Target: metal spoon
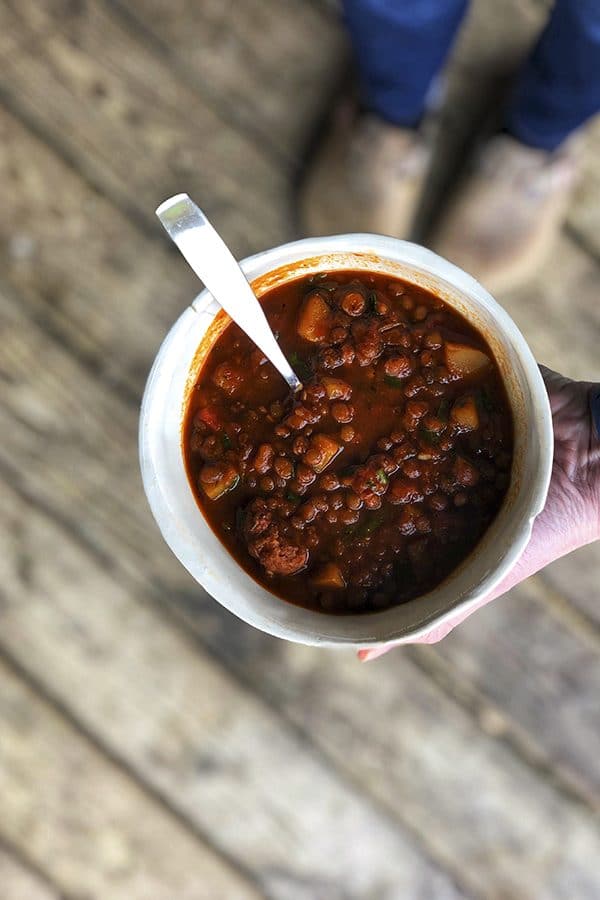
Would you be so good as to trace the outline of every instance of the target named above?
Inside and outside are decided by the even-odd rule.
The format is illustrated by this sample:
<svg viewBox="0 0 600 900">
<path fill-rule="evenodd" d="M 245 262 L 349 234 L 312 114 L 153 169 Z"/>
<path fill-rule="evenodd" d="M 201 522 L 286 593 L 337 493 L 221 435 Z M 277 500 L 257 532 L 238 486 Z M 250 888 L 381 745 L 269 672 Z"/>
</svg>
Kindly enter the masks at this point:
<svg viewBox="0 0 600 900">
<path fill-rule="evenodd" d="M 187 194 L 181 193 L 163 202 L 155 211 L 162 224 L 190 266 L 202 281 L 214 298 L 260 349 L 280 373 L 294 392 L 301 391 L 302 385 L 279 346 L 262 309 L 245 276 L 226 244 L 203 213 Z"/>
</svg>

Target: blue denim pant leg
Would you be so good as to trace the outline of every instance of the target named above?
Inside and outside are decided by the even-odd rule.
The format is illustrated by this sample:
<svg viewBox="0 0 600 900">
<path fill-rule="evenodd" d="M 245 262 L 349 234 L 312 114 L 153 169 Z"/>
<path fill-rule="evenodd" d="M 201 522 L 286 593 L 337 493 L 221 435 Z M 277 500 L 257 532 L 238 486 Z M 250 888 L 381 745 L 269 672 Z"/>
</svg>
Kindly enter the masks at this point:
<svg viewBox="0 0 600 900">
<path fill-rule="evenodd" d="M 414 127 L 423 115 L 430 86 L 445 60 L 466 8 L 467 0 L 343 0 L 344 16 L 350 35 L 358 67 L 363 101 L 372 110 L 387 120 L 406 127 Z"/>
<path fill-rule="evenodd" d="M 507 111 L 506 122 L 507 130 L 525 144 L 552 151 L 591 116 L 600 111 L 600 0 L 556 0 L 550 19 L 533 52 L 520 73 Z"/>
<path fill-rule="evenodd" d="M 368 107 L 389 121 L 409 127 L 415 126 L 423 115 L 430 86 L 445 60 L 466 8 L 467 0 L 343 0 L 344 12 L 358 65 L 364 101 Z M 519 74 L 506 113 L 506 129 L 524 143 L 552 151 L 590 117 L 600 111 L 600 0 L 556 0 L 549 21 L 532 53 Z"/>
</svg>

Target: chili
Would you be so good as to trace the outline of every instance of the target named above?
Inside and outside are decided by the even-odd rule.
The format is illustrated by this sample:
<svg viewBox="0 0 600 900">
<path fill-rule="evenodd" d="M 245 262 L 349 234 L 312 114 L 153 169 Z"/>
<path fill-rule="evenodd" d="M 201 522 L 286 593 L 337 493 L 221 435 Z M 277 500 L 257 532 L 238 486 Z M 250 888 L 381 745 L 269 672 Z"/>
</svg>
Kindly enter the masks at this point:
<svg viewBox="0 0 600 900">
<path fill-rule="evenodd" d="M 373 612 L 416 598 L 437 585 L 472 552 L 502 504 L 509 484 L 513 445 L 512 415 L 497 364 L 483 336 L 448 304 L 421 287 L 379 274 L 341 270 L 298 279 L 268 291 L 260 301 L 283 349 L 303 380 L 305 390 L 294 399 L 273 367 L 233 322 L 227 326 L 211 348 L 191 394 L 184 424 L 183 452 L 191 487 L 204 516 L 228 550 L 249 574 L 283 599 L 316 610 L 339 613 Z"/>
</svg>

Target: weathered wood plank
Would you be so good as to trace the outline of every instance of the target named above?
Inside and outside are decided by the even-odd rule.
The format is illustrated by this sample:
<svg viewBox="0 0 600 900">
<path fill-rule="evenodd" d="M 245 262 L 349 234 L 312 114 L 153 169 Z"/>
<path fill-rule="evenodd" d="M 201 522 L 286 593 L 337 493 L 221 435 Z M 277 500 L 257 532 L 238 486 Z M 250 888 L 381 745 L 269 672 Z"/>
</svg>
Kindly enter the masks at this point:
<svg viewBox="0 0 600 900">
<path fill-rule="evenodd" d="M 507 596 L 492 604 L 434 648 L 419 648 L 415 653 L 416 657 L 436 666 L 444 678 L 463 679 L 464 690 L 479 692 L 488 697 L 502 713 L 493 720 L 501 723 L 504 717 L 519 725 L 526 743 L 534 734 L 539 759 L 558 761 L 565 776 L 582 797 L 595 804 L 600 812 L 600 761 L 597 749 L 597 736 L 600 731 L 600 641 L 591 634 L 588 640 L 565 627 L 565 623 L 544 600 L 544 587 L 526 582 Z M 497 732 L 510 731 L 510 724 L 500 724 Z"/>
<path fill-rule="evenodd" d="M 135 439 L 135 414 L 118 407 L 113 397 L 91 383 L 81 384 L 81 399 L 77 402 L 67 384 L 82 381 L 74 366 L 69 376 L 59 374 L 65 368 L 61 356 L 48 348 L 42 334 L 31 330 L 28 337 L 29 351 L 16 349 L 16 336 L 28 326 L 18 318 L 13 325 L 15 338 L 6 343 L 6 361 L 13 371 L 27 371 L 29 366 L 42 365 L 45 372 L 44 389 L 39 388 L 35 375 L 33 382 L 37 392 L 37 407 L 33 405 L 34 391 L 30 388 L 13 390 L 7 404 L 16 416 L 24 417 L 29 427 L 45 435 L 35 450 L 28 449 L 30 439 L 26 431 L 14 448 L 14 456 L 27 460 L 34 472 L 43 467 L 48 470 L 40 489 L 49 504 L 56 495 L 94 510 L 93 520 L 85 523 L 84 530 L 110 554 L 116 549 L 109 537 L 112 533 L 118 544 L 129 547 L 133 566 L 145 566 L 148 547 L 148 527 L 157 543 L 157 551 L 161 560 L 160 541 L 145 512 L 144 501 L 140 496 L 135 461 L 129 451 Z M 576 772 L 583 763 L 583 781 L 594 784 L 598 775 L 590 748 L 586 743 L 585 732 L 568 729 L 568 739 L 556 749 L 551 741 L 543 740 L 542 745 L 550 760 L 569 772 Z M 563 632 L 561 625 L 555 624 L 552 643 L 557 667 L 561 662 L 565 669 L 573 655 L 584 651 L 575 636 Z M 528 697 L 534 697 L 545 718 L 545 731 L 551 736 L 555 726 L 555 717 L 551 707 L 540 701 L 546 694 L 546 684 L 528 681 Z M 77 432 L 82 419 L 78 416 L 72 429 L 78 403 L 92 408 L 93 416 L 84 413 L 83 423 L 88 437 L 83 441 Z M 514 620 L 514 628 L 530 640 L 535 634 L 535 628 L 525 626 L 524 616 Z M 535 717 L 521 717 L 521 725 L 540 735 L 540 723 Z M 107 472 L 118 471 L 124 476 L 125 484 L 107 484 Z M 581 704 L 589 703 L 594 693 L 588 682 L 588 690 L 581 684 Z M 64 472 L 64 444 L 71 445 L 69 468 Z M 503 699 L 493 695 L 494 701 L 509 705 L 514 700 L 509 692 Z M 475 665 L 479 659 L 475 639 L 469 650 Z M 7 419 L 6 430 L 14 442 L 17 435 Z M 48 414 L 51 403 L 62 411 L 56 416 Z M 17 358 L 12 363 L 12 354 L 29 353 L 27 360 Z M 519 673 L 509 668 L 504 678 L 515 677 Z M 57 429 L 54 418 L 66 423 Z M 48 401 L 39 402 L 47 389 Z M 79 473 L 74 483 L 70 471 Z M 583 255 L 574 250 L 577 260 Z M 473 627 L 477 633 L 477 619 Z"/>
<path fill-rule="evenodd" d="M 115 399 L 78 369 L 77 365 L 24 319 L 25 310 L 11 306 L 5 317 L 7 361 L 15 381 L 5 410 L 0 413 L 0 427 L 10 442 L 0 452 L 20 461 L 18 474 L 24 489 L 54 511 L 98 547 L 119 580 L 127 576 L 143 591 L 159 589 L 169 605 L 183 585 L 193 597 L 198 595 L 182 572 L 161 557 L 160 544 L 142 507 L 131 450 L 135 423 L 128 424 L 126 410 L 117 410 Z M 448 815 L 455 809 L 451 823 L 442 815 L 436 831 L 425 812 L 419 818 L 409 804 L 396 810 L 450 867 L 453 858 L 469 859 L 467 887 L 475 893 L 485 893 L 487 884 L 506 891 L 531 871 L 531 854 L 544 858 L 548 849 L 543 824 L 549 816 L 554 822 L 564 805 L 565 831 L 575 830 L 577 847 L 587 828 L 585 815 L 480 731 L 478 724 L 432 688 L 423 674 L 403 659 L 401 671 L 383 677 L 391 685 L 380 690 L 398 691 L 398 709 L 374 711 L 370 745 L 380 741 L 392 759 L 411 759 L 410 777 L 414 798 L 433 789 Z M 364 739 L 364 710 L 370 708 L 366 693 L 357 692 L 353 667 L 364 673 L 354 660 L 340 670 L 340 657 L 314 652 L 303 657 L 312 691 L 294 668 L 295 649 L 275 650 L 277 661 L 266 672 L 257 659 L 249 659 L 248 650 L 259 640 L 225 614 L 220 620 L 213 609 L 197 632 L 222 655 L 231 651 L 230 665 L 241 665 L 235 657 L 245 643 L 247 668 L 237 670 L 258 689 L 274 697 L 280 708 L 332 754 L 337 766 L 345 759 L 349 771 L 385 802 L 364 756 L 346 753 L 350 733 L 358 743 Z M 53 622 L 63 602 L 70 602 L 66 620 L 78 617 L 80 633 L 95 635 L 107 615 L 106 599 L 80 605 L 80 596 L 114 597 L 118 588 L 88 584 L 84 563 L 78 562 L 56 575 L 58 598 L 47 604 L 48 578 L 42 608 L 49 621 L 31 622 L 24 602 L 16 603 L 10 619 L 4 621 L 0 639 L 20 648 L 30 644 L 24 659 L 38 662 L 54 676 L 68 666 L 61 683 L 66 685 L 78 680 L 70 659 L 51 662 L 47 654 L 60 647 L 61 660 L 67 655 L 62 626 Z M 143 653 L 161 683 L 168 684 L 174 675 L 168 670 L 158 675 L 157 660 L 182 659 L 183 650 L 173 644 L 153 650 L 147 634 L 159 635 L 160 626 L 138 618 L 148 613 L 135 607 L 126 613 L 120 608 L 114 611 L 114 622 L 127 623 L 127 635 L 143 635 Z M 432 748 L 421 766 L 414 767 L 431 732 L 434 747 L 452 743 L 454 759 L 461 759 L 461 801 L 456 808 L 456 785 Z M 338 716 L 315 688 L 322 679 L 324 694 L 348 694 L 349 716 L 340 732 Z M 567 844 L 553 877 L 575 863 L 586 871 L 586 854 Z M 478 834 L 490 832 L 514 848 L 500 859 L 492 853 L 496 837 L 483 854 Z M 480 808 L 466 789 L 467 779 L 490 792 L 489 805 Z M 18 547 L 33 546 L 44 560 L 48 557 L 40 533 L 28 542 L 18 530 Z M 100 654 L 103 674 L 98 692 L 110 691 L 106 649 Z M 83 623 L 81 616 L 96 615 L 99 602 L 105 603 L 101 624 Z M 212 684 L 210 671 L 201 670 L 185 683 Z M 187 781 L 184 789 L 172 786 L 175 797 L 195 795 Z M 130 749 L 132 764 L 145 765 L 137 745 Z M 515 821 L 537 836 L 524 843 Z M 405 768 L 394 795 L 406 797 Z M 541 885 L 549 875 L 541 862 L 535 876 Z M 144 769 L 144 778 L 166 778 L 165 772 Z M 82 405 L 77 396 L 84 397 L 93 415 L 77 413 Z M 76 715 L 90 717 L 90 696 Z M 273 743 L 272 728 L 260 725 L 270 747 Z M 36 364 L 46 373 L 42 387 L 35 374 Z M 271 770 L 267 748 L 260 746 L 264 765 Z M 210 687 L 209 696 L 223 696 L 223 686 Z M 469 819 L 478 820 L 476 834 L 464 824 Z M 121 667 L 114 683 L 122 686 L 126 674 Z M 225 707 L 235 709 L 235 698 L 226 695 Z M 111 724 L 119 721 L 111 698 Z M 42 634 L 45 650 L 32 648 Z M 128 739 L 119 725 L 119 747 Z M 560 896 L 554 882 L 547 896 Z M 388 731 L 395 721 L 403 734 Z M 256 847 L 243 850 L 256 860 Z M 134 704 L 139 710 L 146 705 L 140 697 Z M 74 602 L 66 585 L 72 584 L 76 597 Z M 84 655 L 80 667 L 93 665 Z M 493 792 L 501 771 L 501 789 Z M 245 821 L 250 814 L 245 805 L 241 813 Z M 47 639 L 53 628 L 58 629 L 53 640 Z M 471 746 L 482 745 L 475 757 Z M 53 530 L 47 540 L 58 541 Z M 217 734 L 216 746 L 226 741 Z M 250 776 L 242 769 L 246 786 Z M 146 690 L 148 674 L 141 679 Z M 107 625 L 110 636 L 116 625 Z M 246 712 L 250 701 L 241 701 Z M 215 621 L 223 630 L 214 632 Z M 82 521 L 78 511 L 87 510 Z M 4 580 L 14 582 L 9 572 Z"/>
<path fill-rule="evenodd" d="M 50 33 L 58 28 L 60 24 L 69 13 L 72 7 L 72 0 L 46 0 L 42 3 L 28 4 L 5 2 L 0 12 L 0 59 L 4 60 L 10 56 L 23 51 L 32 49 L 48 37 Z"/>
<path fill-rule="evenodd" d="M 600 626 L 600 589 L 599 584 L 600 562 L 600 543 L 595 543 L 587 546 L 564 558 L 555 562 L 544 571 L 544 580 L 557 589 L 563 596 L 568 598 L 596 624 Z"/>
<path fill-rule="evenodd" d="M 452 49 L 447 72 L 452 79 L 455 69 L 465 68 L 470 70 L 472 75 L 477 73 L 484 78 L 499 74 L 510 74 L 518 67 L 536 40 L 546 20 L 550 4 L 547 0 L 506 0 L 501 8 L 492 0 L 473 0 L 470 4 L 455 45 Z"/>
<path fill-rule="evenodd" d="M 0 108 L 0 182 L 7 186 L 3 196 L 4 224 L 0 224 L 0 255 L 3 271 L 33 303 L 38 321 L 76 350 L 98 377 L 133 396 L 138 396 L 152 357 L 167 329 L 197 293 L 198 281 L 176 252 L 171 252 L 167 237 L 147 238 L 53 154 L 5 110 Z"/>
<path fill-rule="evenodd" d="M 277 716 L 226 674 L 178 629 L 169 626 L 144 600 L 148 588 L 123 586 L 121 578 L 108 578 L 104 565 L 65 536 L 55 523 L 1 488 L 0 519 L 4 526 L 8 514 L 15 541 L 0 561 L 5 600 L 0 610 L 0 645 L 20 661 L 98 740 L 157 790 L 188 822 L 211 835 L 214 842 L 253 873 L 266 896 L 277 898 L 337 898 L 434 896 L 454 900 L 463 895 L 414 842 L 321 762 L 314 750 Z M 47 770 L 36 756 L 24 759 L 23 768 L 43 780 Z M 107 784 L 90 785 L 90 790 L 122 796 L 116 772 Z M 213 890 L 211 897 L 231 896 L 225 891 Z M 67 771 L 78 761 L 66 758 Z M 174 884 L 170 896 L 182 896 Z M 10 821 L 20 821 L 17 811 L 11 814 Z"/>
<path fill-rule="evenodd" d="M 587 125 L 583 133 L 583 161 L 579 182 L 575 194 L 574 202 L 568 216 L 568 224 L 574 235 L 581 243 L 585 247 L 594 253 L 596 260 L 600 259 L 600 115 Z"/>
<path fill-rule="evenodd" d="M 45 703 L 4 664 L 0 662 L 0 790 L 3 798 L 0 835 L 14 846 L 68 896 L 127 898 L 203 898 L 228 897 L 258 900 L 259 894 L 148 796 Z M 31 893 L 22 894 L 23 899 L 49 896 L 32 881 Z M 12 900 L 19 896 L 7 894 L 2 882 L 2 897 Z M 103 715 L 110 717 L 110 709 L 106 708 Z"/>
<path fill-rule="evenodd" d="M 24 487 L 100 550 L 106 567 L 114 566 L 118 578 L 112 579 L 69 542 L 57 541 L 57 531 L 33 522 L 35 515 L 28 507 L 11 564 L 28 589 L 19 586 L 11 613 L 10 648 L 23 646 L 23 659 L 73 704 L 73 712 L 105 739 L 105 719 L 118 709 L 109 745 L 118 754 L 123 752 L 121 735 L 166 685 L 168 697 L 125 748 L 132 763 L 153 784 L 179 801 L 188 789 L 191 803 L 206 800 L 205 817 L 227 793 L 222 775 L 210 773 L 223 764 L 222 731 L 212 730 L 208 758 L 199 753 L 201 779 L 187 775 L 201 745 L 200 730 L 187 730 L 187 721 L 199 715 L 186 694 L 200 682 L 226 700 L 239 695 L 226 678 L 227 690 L 203 657 L 201 666 L 179 672 L 173 658 L 191 653 L 185 641 L 164 638 L 164 624 L 160 618 L 138 618 L 141 598 L 162 587 L 201 607 L 187 577 L 169 562 L 140 499 L 133 457 L 135 416 L 114 395 L 126 387 L 130 400 L 142 384 L 143 372 L 160 333 L 192 284 L 156 242 L 143 240 L 78 180 L 61 180 L 62 167 L 47 164 L 45 152 L 31 166 L 33 142 L 19 138 L 10 149 L 17 166 L 24 151 L 25 197 L 9 200 L 20 207 L 22 232 L 7 245 L 11 251 L 9 279 L 26 296 L 27 317 L 11 325 L 31 331 L 32 348 L 14 340 L 4 366 L 9 378 L 29 367 L 30 375 L 47 381 L 49 389 L 35 391 L 29 379 L 12 381 L 11 416 L 4 419 L 3 434 L 11 431 L 6 462 L 12 464 L 19 455 Z M 365 783 L 393 817 L 410 824 L 432 855 L 457 872 L 462 884 L 484 897 L 581 897 L 598 894 L 590 859 L 598 853 L 587 816 L 490 738 L 482 739 L 477 725 L 430 685 L 419 669 L 387 660 L 367 675 L 352 662 L 273 644 L 206 604 L 205 626 L 213 625 L 213 637 L 204 636 L 220 654 L 235 641 L 243 662 L 237 670 L 255 688 L 278 704 L 353 779 Z M 133 146 L 121 131 L 134 130 L 136 112 L 151 110 L 152 125 L 141 142 L 150 159 L 141 184 L 145 198 L 152 198 L 153 180 L 163 163 L 163 135 L 169 125 L 174 90 L 159 102 L 170 109 L 154 117 L 154 93 L 149 101 L 141 86 L 144 66 L 116 58 L 138 44 L 121 34 L 107 66 L 114 81 L 100 82 L 99 95 L 91 102 L 101 121 L 94 133 L 85 121 L 85 133 L 77 131 L 88 88 L 99 71 L 104 73 L 104 40 L 97 33 L 104 26 L 104 12 L 85 26 L 70 24 L 36 72 L 23 97 L 12 83 L 8 99 L 84 171 L 86 177 L 141 219 L 147 212 L 124 194 L 125 168 L 131 166 Z M 321 769 L 312 778 L 288 766 L 272 790 L 284 796 L 291 780 L 298 805 L 305 807 L 295 819 L 284 804 L 272 807 L 268 791 L 260 795 L 286 838 L 278 836 L 275 851 L 258 848 L 266 887 L 276 896 L 340 896 L 350 880 L 355 894 L 363 897 L 373 884 L 354 878 L 354 871 L 336 878 L 346 859 L 339 846 L 363 841 L 372 828 L 363 863 L 366 869 L 379 869 L 386 896 L 455 896 L 457 892 L 406 839 L 388 830 L 374 813 L 374 826 L 359 800 L 357 824 L 347 825 L 354 804 L 342 789 L 328 788 L 321 801 Z M 44 207 L 43 226 L 30 228 L 46 179 L 78 189 L 65 217 L 71 242 L 77 242 L 77 273 L 73 274 L 73 244 L 51 237 L 58 232 L 50 202 Z M 243 227 L 236 231 L 235 208 L 240 179 L 229 193 L 210 187 L 216 204 L 227 196 L 226 225 L 242 247 L 250 246 L 258 233 L 273 241 L 258 216 L 257 230 L 247 239 L 257 202 L 269 204 L 269 186 L 261 180 Z M 541 736 L 547 733 L 553 711 L 544 705 L 554 683 L 537 681 L 539 666 L 528 674 L 543 702 L 537 719 L 527 707 L 530 697 L 507 710 L 507 731 L 523 721 L 527 729 L 540 722 Z M 36 321 L 61 340 L 67 340 L 89 371 L 95 368 L 105 387 L 98 389 L 78 366 L 67 368 L 35 333 Z M 263 727 L 263 711 L 251 703 L 241 725 L 242 740 L 270 771 L 281 763 L 250 730 Z M 91 712 L 71 697 L 73 684 L 89 680 L 90 658 L 96 650 L 98 681 L 109 667 L 108 682 L 95 693 Z M 243 835 L 241 852 L 230 819 L 218 834 L 227 849 L 255 862 L 254 843 Z M 265 739 L 287 756 L 298 754 L 296 740 L 282 738 L 268 716 Z M 574 636 L 559 642 L 558 670 L 582 658 Z M 63 79 L 68 86 L 46 113 L 43 89 Z M 148 684 L 120 695 L 134 661 Z M 322 852 L 341 856 L 338 863 L 323 862 L 311 844 L 324 829 L 328 837 Z M 236 791 L 233 810 L 261 832 L 261 820 L 252 808 L 247 816 Z M 111 141 L 127 162 L 113 166 L 110 138 L 103 139 L 109 121 L 120 139 Z M 562 754 L 571 752 L 570 744 L 550 741 L 550 763 L 562 765 Z M 128 634 L 116 663 L 110 653 L 124 622 L 136 633 Z M 418 873 L 397 878 L 388 857 L 410 871 L 413 858 L 419 857 Z M 527 635 L 536 635 L 538 620 L 529 625 L 520 645 L 519 663 L 525 655 Z M 234 752 L 224 762 L 235 765 L 242 759 L 240 778 L 246 777 L 245 756 Z M 319 816 L 305 802 L 315 794 L 327 809 Z M 115 595 L 113 624 L 105 622 L 103 606 Z M 219 145 L 214 152 L 211 177 L 221 177 Z M 128 125 L 125 107 L 133 91 L 137 104 Z M 155 259 L 148 276 L 139 276 L 140 260 Z M 164 773 L 183 757 L 184 775 Z M 563 358 L 552 338 L 539 345 Z M 150 747 L 159 762 L 139 764 Z M 263 842 L 271 841 L 272 820 L 262 831 Z M 494 699 L 494 688 L 481 679 L 479 687 Z M 73 504 L 82 504 L 86 517 L 73 516 Z M 590 761 L 583 753 L 584 781 L 590 774 Z M 383 702 L 372 704 L 383 678 Z M 158 311 L 149 300 L 167 294 Z M 99 153 L 85 141 L 104 140 Z M 44 649 L 49 634 L 56 635 L 52 650 Z M 162 637 L 154 643 L 145 639 L 157 629 Z M 449 690 L 457 677 L 448 663 Z M 290 870 L 289 860 L 300 856 L 300 867 Z M 332 691 L 335 699 L 324 703 L 322 691 Z M 552 307 L 554 320 L 560 322 L 561 306 Z M 200 716 L 210 717 L 210 707 L 200 705 Z M 448 759 L 438 760 L 440 747 L 446 746 Z M 334 809 L 343 808 L 341 831 Z M 535 306 L 531 326 L 545 307 Z M 121 245 L 104 259 L 111 242 Z M 80 597 L 95 608 L 89 616 Z M 77 95 L 73 111 L 62 112 Z M 213 783 L 205 796 L 203 779 Z M 254 770 L 251 790 L 260 779 Z M 591 342 L 583 355 L 591 360 Z"/>
<path fill-rule="evenodd" d="M 592 899 L 598 892 L 600 881 L 593 861 L 597 836 L 593 816 L 585 814 L 518 763 L 502 741 L 482 735 L 462 709 L 455 707 L 444 693 L 427 682 L 402 650 L 362 668 L 346 654 L 317 653 L 294 645 L 286 650 L 285 661 L 269 658 L 269 667 L 263 666 L 272 695 L 298 724 L 307 730 L 339 767 L 365 783 L 390 811 L 409 818 L 416 830 L 426 832 L 434 850 L 441 859 L 455 854 L 469 883 L 483 897 L 547 898 L 575 896 Z M 507 816 L 503 809 L 505 803 L 511 811 Z"/>
<path fill-rule="evenodd" d="M 30 491 L 69 520 L 83 537 L 101 549 L 111 563 L 134 579 L 145 571 L 149 577 L 148 588 L 159 585 L 166 598 L 190 597 L 192 606 L 201 607 L 206 613 L 202 623 L 205 641 L 211 626 L 214 630 L 214 647 L 223 654 L 229 644 L 249 662 L 243 677 L 250 678 L 253 670 L 258 690 L 272 691 L 270 684 L 266 684 L 250 649 L 259 645 L 264 651 L 273 645 L 218 611 L 213 604 L 202 605 L 198 593 L 181 570 L 169 560 L 141 500 L 133 448 L 135 440 L 135 413 L 118 403 L 118 397 L 71 363 L 33 324 L 43 310 L 45 326 L 66 328 L 67 317 L 55 318 L 53 308 L 42 303 L 43 285 L 35 259 L 13 261 L 9 269 L 11 281 L 21 289 L 26 304 L 20 311 L 14 303 L 6 312 L 14 334 L 5 344 L 8 354 L 5 363 L 13 374 L 14 381 L 8 401 L 15 413 L 2 428 L 12 441 L 8 449 L 13 460 L 19 459 Z M 142 360 L 149 333 L 142 324 L 142 338 L 136 333 L 137 319 L 144 303 L 130 311 L 128 305 L 115 308 L 112 298 L 119 297 L 122 286 L 110 268 L 98 266 L 97 279 L 89 296 L 90 310 L 105 305 L 104 318 L 94 320 L 88 338 L 99 358 L 112 356 L 112 340 L 119 340 L 117 333 L 120 329 L 122 352 L 127 353 L 126 335 L 132 333 L 132 354 Z M 96 199 L 97 217 L 108 231 L 126 234 L 121 217 Z M 55 274 L 60 287 L 70 285 L 69 263 L 57 242 L 53 245 Z M 77 188 L 77 178 L 62 172 L 66 195 Z M 33 192 L 18 209 L 26 222 L 28 204 L 35 202 Z M 22 138 L 17 142 L 21 154 L 29 153 L 32 142 Z M 45 155 L 40 149 L 35 158 L 39 171 L 45 172 Z M 83 521 L 73 518 L 73 508 L 90 511 Z M 134 245 L 136 253 L 150 255 L 141 239 Z M 42 226 L 42 244 L 46 243 L 51 232 L 50 224 Z M 78 336 L 59 330 L 59 336 L 77 344 Z M 86 229 L 92 227 L 83 221 L 81 246 L 87 247 Z M 50 169 L 55 183 L 62 173 L 59 167 Z M 91 254 L 85 263 L 93 268 L 98 258 Z M 79 186 L 78 202 L 85 202 L 85 190 Z M 284 655 L 278 677 L 283 679 L 286 666 Z M 84 331 L 84 308 L 78 314 Z M 42 370 L 45 376 L 36 380 L 35 372 Z M 98 238 L 94 252 L 98 254 L 101 242 Z M 25 427 L 15 428 L 14 417 Z M 469 740 L 477 741 L 476 730 Z"/>
<path fill-rule="evenodd" d="M 531 284 L 517 293 L 502 297 L 501 301 L 523 332 L 537 359 L 541 362 L 576 379 L 600 381 L 600 358 L 598 354 L 596 337 L 600 327 L 600 305 L 598 301 L 598 264 L 586 253 L 567 239 L 562 238 L 543 270 Z"/>
<path fill-rule="evenodd" d="M 107 378 L 120 378 L 124 369 L 129 387 L 139 391 L 154 346 L 194 291 L 195 281 L 178 259 L 167 251 L 167 244 L 147 241 L 121 216 L 86 187 L 6 113 L 0 114 L 0 177 L 19 188 L 5 192 L 6 214 L 3 239 L 3 268 L 28 296 L 37 299 L 39 313 L 64 339 L 74 341 Z M 599 377 L 594 335 L 600 322 L 596 297 L 597 265 L 568 241 L 562 241 L 560 249 L 530 289 L 502 300 L 521 327 L 539 359 L 576 377 Z M 64 184 L 60 211 L 45 184 Z M 71 242 L 77 242 L 77 266 L 69 249 Z M 55 226 L 60 215 L 62 231 Z M 93 299 L 104 294 L 102 304 Z"/>
<path fill-rule="evenodd" d="M 299 0 L 248 0 L 242 4 L 212 0 L 199 4 L 189 0 L 176 0 L 167 7 L 158 0 L 138 0 L 127 4 L 113 0 L 112 5 L 133 27 L 150 35 L 180 77 L 199 91 L 229 121 L 246 133 L 254 136 L 266 150 L 274 150 L 293 164 L 298 162 L 320 112 L 336 84 L 345 55 L 345 40 L 337 16 L 325 13 L 318 4 Z"/>
<path fill-rule="evenodd" d="M 31 869 L 27 867 L 6 849 L 0 847 L 0 884 L 2 888 L 3 900 L 59 900 L 59 893 L 54 888 Z"/>
<path fill-rule="evenodd" d="M 184 189 L 196 197 L 238 253 L 279 243 L 290 234 L 285 203 L 287 188 L 282 172 L 250 140 L 224 123 L 200 97 L 173 74 L 168 62 L 135 37 L 99 1 L 82 4 L 79 15 L 73 14 L 34 51 L 10 55 L 3 65 L 2 95 L 101 190 L 159 234 L 159 228 L 153 210 L 166 196 Z M 35 6 L 24 3 L 23 14 Z"/>
</svg>

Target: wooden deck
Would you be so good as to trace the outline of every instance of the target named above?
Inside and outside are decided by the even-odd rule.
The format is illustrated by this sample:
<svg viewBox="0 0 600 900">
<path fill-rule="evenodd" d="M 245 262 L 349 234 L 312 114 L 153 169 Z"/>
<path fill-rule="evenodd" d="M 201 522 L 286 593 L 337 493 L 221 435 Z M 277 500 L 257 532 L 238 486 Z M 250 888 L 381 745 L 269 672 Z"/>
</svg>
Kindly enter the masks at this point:
<svg viewBox="0 0 600 900">
<path fill-rule="evenodd" d="M 139 402 L 148 369 L 164 333 L 196 291 L 195 280 L 162 234 L 153 212 L 158 202 L 182 188 L 197 197 L 240 256 L 294 237 L 292 194 L 305 143 L 344 67 L 346 48 L 333 3 L 323 0 L 25 0 L 0 4 L 0 304 L 2 327 L 0 418 L 1 522 L 5 542 L 0 559 L 0 891 L 1 900 L 48 900 L 59 897 L 140 900 L 270 898 L 277 900 L 595 900 L 600 896 L 599 601 L 599 548 L 592 546 L 554 565 L 477 615 L 438 646 L 407 648 L 364 666 L 351 655 L 286 645 L 245 627 L 202 593 L 164 546 L 143 497 L 138 470 L 136 436 Z M 542 361 L 575 377 L 600 378 L 597 346 L 600 335 L 600 126 L 589 126 L 589 163 L 557 252 L 536 283 L 519 295 L 503 298 Z M 536 0 L 476 1 L 451 63 L 450 100 L 440 130 L 441 159 L 452 157 L 497 75 L 514 65 L 538 29 L 547 5 Z"/>
</svg>

